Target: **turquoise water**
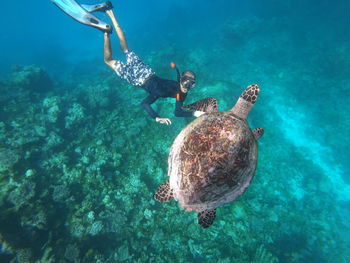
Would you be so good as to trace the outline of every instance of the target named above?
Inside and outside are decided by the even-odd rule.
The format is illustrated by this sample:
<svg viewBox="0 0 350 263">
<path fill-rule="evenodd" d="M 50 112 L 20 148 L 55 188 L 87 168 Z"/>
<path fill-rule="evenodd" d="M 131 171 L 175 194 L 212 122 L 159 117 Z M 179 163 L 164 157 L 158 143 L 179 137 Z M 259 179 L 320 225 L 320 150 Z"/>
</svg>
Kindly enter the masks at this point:
<svg viewBox="0 0 350 263">
<path fill-rule="evenodd" d="M 103 36 L 98 30 L 76 23 L 48 1 L 40 4 L 23 1 L 5 3 L 4 19 L 8 22 L 1 35 L 0 126 L 0 262 L 95 262 L 255 262 L 350 263 L 350 181 L 348 128 L 350 124 L 349 86 L 350 74 L 350 34 L 348 30 L 350 5 L 348 1 L 229 1 L 166 1 L 113 1 L 116 13 L 128 39 L 129 46 L 162 77 L 176 80 L 176 74 L 168 65 L 173 60 L 182 70 L 191 68 L 197 75 L 198 85 L 187 95 L 186 104 L 210 96 L 218 99 L 220 111 L 230 109 L 247 84 L 259 83 L 261 91 L 258 100 L 248 117 L 251 128 L 263 127 L 266 133 L 259 141 L 258 167 L 249 189 L 234 202 L 218 208 L 216 220 L 210 228 L 202 229 L 197 223 L 196 214 L 182 211 L 176 202 L 161 204 L 153 200 L 153 195 L 159 184 L 167 180 L 167 158 L 172 141 L 192 118 L 177 118 L 173 115 L 174 99 L 158 100 L 153 107 L 163 116 L 173 120 L 170 126 L 158 124 L 140 107 L 140 103 L 147 95 L 145 91 L 128 85 L 103 63 L 102 54 Z M 117 39 L 113 33 L 113 57 L 122 58 Z M 99 15 L 103 20 L 108 21 L 106 15 Z"/>
</svg>

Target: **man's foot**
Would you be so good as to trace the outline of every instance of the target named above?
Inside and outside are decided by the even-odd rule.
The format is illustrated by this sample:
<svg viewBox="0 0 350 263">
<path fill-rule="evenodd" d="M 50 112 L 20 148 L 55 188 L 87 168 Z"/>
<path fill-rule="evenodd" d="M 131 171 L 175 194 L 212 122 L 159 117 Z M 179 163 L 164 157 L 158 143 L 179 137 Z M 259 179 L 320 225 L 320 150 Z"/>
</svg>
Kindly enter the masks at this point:
<svg viewBox="0 0 350 263">
<path fill-rule="evenodd" d="M 101 7 L 97 10 L 95 11 L 98 11 L 105 12 L 105 11 L 113 9 L 113 6 L 111 2 L 109 1 L 108 1 L 103 4 L 101 4 Z"/>
<path fill-rule="evenodd" d="M 105 12 L 105 11 L 113 9 L 113 6 L 111 2 L 109 1 L 106 2 L 102 4 L 97 5 L 96 10 L 93 11 L 96 11 Z"/>
<path fill-rule="evenodd" d="M 111 2 L 109 1 L 106 2 L 101 4 L 91 5 L 83 5 L 81 6 L 89 12 L 89 13 L 98 12 L 105 12 L 109 10 L 113 9 L 113 6 Z"/>
<path fill-rule="evenodd" d="M 103 30 L 102 30 L 104 33 L 111 34 L 113 30 L 113 27 L 110 25 L 106 25 L 106 28 Z"/>
</svg>

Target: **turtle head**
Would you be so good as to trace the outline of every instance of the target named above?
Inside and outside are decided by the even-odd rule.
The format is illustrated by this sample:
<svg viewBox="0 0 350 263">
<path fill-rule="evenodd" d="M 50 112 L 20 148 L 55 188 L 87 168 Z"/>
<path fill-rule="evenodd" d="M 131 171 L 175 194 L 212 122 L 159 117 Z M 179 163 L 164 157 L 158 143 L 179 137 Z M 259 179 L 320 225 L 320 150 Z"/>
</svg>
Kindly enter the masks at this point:
<svg viewBox="0 0 350 263">
<path fill-rule="evenodd" d="M 241 98 L 248 102 L 252 104 L 256 104 L 255 103 L 257 99 L 258 94 L 260 90 L 258 84 L 252 84 L 251 86 L 250 84 L 240 96 L 240 98 Z"/>
<path fill-rule="evenodd" d="M 260 91 L 258 84 L 252 84 L 247 87 L 240 96 L 237 102 L 234 107 L 230 110 L 232 112 L 239 117 L 243 119 L 246 119 L 251 109 L 255 103 L 257 99 L 259 91 Z"/>
</svg>

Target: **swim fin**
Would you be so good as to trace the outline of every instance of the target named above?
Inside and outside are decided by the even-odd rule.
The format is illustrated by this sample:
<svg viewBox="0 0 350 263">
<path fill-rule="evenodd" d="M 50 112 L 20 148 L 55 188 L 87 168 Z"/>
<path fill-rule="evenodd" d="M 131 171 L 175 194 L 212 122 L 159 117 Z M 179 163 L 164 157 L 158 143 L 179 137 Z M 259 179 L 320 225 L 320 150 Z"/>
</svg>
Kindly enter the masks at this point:
<svg viewBox="0 0 350 263">
<path fill-rule="evenodd" d="M 81 5 L 84 9 L 90 13 L 100 11 L 100 12 L 104 12 L 113 8 L 113 6 L 111 2 L 109 1 L 106 2 L 101 4 L 86 5 L 88 4 L 81 4 Z"/>
<path fill-rule="evenodd" d="M 99 29 L 105 32 L 109 32 L 113 31 L 111 25 L 107 24 L 99 19 L 92 15 L 74 0 L 51 0 L 52 2 L 68 15 L 70 16 L 77 21 L 83 24 L 91 26 Z"/>
</svg>

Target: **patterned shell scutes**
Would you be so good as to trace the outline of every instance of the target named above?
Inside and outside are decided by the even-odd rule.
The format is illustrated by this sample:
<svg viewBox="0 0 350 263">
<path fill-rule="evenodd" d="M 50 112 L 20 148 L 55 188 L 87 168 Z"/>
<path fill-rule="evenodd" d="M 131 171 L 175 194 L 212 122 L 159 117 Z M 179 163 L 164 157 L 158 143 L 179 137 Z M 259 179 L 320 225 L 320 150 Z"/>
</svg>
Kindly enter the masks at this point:
<svg viewBox="0 0 350 263">
<path fill-rule="evenodd" d="M 189 211 L 193 210 L 197 211 L 201 211 L 205 209 L 213 209 L 225 203 L 231 202 L 239 196 L 249 184 L 256 168 L 257 150 L 257 144 L 253 134 L 249 128 L 246 121 L 240 119 L 226 112 L 227 113 L 213 113 L 186 127 L 187 131 L 184 131 L 184 136 L 181 143 L 175 144 L 171 154 L 172 160 L 176 162 L 173 166 L 179 166 L 169 173 L 170 183 L 173 190 L 175 199 L 179 201 L 181 207 Z"/>
</svg>

